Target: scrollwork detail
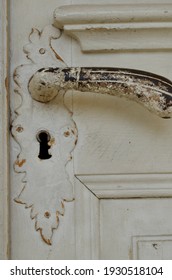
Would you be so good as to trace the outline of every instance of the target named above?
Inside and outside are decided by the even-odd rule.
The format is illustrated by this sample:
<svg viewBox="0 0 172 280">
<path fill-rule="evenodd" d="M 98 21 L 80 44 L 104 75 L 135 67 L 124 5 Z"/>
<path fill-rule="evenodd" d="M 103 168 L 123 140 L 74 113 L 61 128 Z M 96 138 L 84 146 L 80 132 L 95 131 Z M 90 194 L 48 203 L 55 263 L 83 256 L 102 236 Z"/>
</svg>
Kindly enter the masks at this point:
<svg viewBox="0 0 172 280">
<path fill-rule="evenodd" d="M 20 147 L 20 151 L 15 161 L 14 166 L 15 172 L 20 173 L 22 177 L 21 184 L 21 189 L 18 195 L 15 199 L 15 202 L 25 205 L 25 208 L 30 208 L 30 216 L 35 222 L 35 229 L 40 232 L 41 237 L 48 245 L 52 245 L 52 238 L 54 230 L 59 226 L 59 218 L 65 214 L 65 202 L 73 201 L 73 187 L 65 167 L 72 157 L 71 153 L 75 147 L 77 139 L 77 128 L 75 123 L 72 118 L 71 112 L 65 107 L 62 93 L 50 103 L 44 104 L 33 100 L 28 91 L 28 82 L 35 71 L 48 65 L 52 67 L 64 67 L 67 65 L 60 56 L 56 52 L 52 45 L 52 41 L 57 41 L 56 45 L 58 46 L 58 40 L 63 40 L 60 30 L 51 26 L 46 26 L 41 33 L 38 29 L 33 29 L 29 37 L 29 43 L 24 47 L 24 51 L 30 63 L 18 66 L 14 73 L 15 89 L 15 93 L 19 94 L 21 98 L 20 104 L 15 110 L 15 116 L 12 122 L 12 135 Z M 51 137 L 47 143 L 50 155 L 49 159 L 42 159 L 38 158 L 40 145 L 37 137 L 38 131 L 47 131 Z"/>
</svg>

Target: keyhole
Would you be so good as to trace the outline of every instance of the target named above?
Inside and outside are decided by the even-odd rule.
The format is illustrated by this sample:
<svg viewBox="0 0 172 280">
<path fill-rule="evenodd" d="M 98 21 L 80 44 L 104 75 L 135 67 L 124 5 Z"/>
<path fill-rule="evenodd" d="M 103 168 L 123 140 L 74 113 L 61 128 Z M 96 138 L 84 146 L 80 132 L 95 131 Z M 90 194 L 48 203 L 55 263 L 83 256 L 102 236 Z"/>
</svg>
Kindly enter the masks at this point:
<svg viewBox="0 0 172 280">
<path fill-rule="evenodd" d="M 53 156 L 49 154 L 49 150 L 51 146 L 50 146 L 48 142 L 49 142 L 51 138 L 49 133 L 46 131 L 40 131 L 37 135 L 37 139 L 40 144 L 40 148 L 38 157 L 43 160 L 44 160 L 48 159 L 52 157 Z"/>
</svg>

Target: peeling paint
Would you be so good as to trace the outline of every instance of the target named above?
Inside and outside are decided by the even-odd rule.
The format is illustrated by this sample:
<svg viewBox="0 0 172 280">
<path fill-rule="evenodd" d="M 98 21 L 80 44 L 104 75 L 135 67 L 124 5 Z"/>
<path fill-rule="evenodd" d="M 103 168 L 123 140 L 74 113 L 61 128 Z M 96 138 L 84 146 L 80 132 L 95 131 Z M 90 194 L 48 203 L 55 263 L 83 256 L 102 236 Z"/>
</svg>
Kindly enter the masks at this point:
<svg viewBox="0 0 172 280">
<path fill-rule="evenodd" d="M 48 143 L 49 146 L 51 146 L 55 144 L 55 138 L 52 137 Z"/>
<path fill-rule="evenodd" d="M 28 88 L 33 99 L 42 102 L 48 102 L 57 96 L 58 92 L 61 90 L 65 91 L 72 89 L 82 92 L 93 92 L 103 94 L 107 94 L 113 96 L 124 97 L 139 103 L 152 112 L 163 118 L 170 118 L 172 113 L 172 84 L 170 80 L 152 73 L 138 70 L 117 68 L 82 68 L 78 67 L 74 68 L 54 68 L 50 68 L 40 69 L 31 77 Z"/>
</svg>

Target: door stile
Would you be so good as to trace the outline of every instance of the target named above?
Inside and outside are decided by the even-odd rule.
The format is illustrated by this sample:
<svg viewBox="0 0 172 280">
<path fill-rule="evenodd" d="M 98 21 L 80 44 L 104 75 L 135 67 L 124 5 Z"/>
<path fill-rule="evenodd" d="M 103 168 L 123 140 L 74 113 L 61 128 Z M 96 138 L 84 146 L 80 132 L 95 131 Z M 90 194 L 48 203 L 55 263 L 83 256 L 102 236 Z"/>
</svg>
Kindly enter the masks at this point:
<svg viewBox="0 0 172 280">
<path fill-rule="evenodd" d="M 8 77 L 9 77 L 8 73 L 9 69 L 8 62 L 8 0 L 0 0 L 0 259 L 9 259 L 9 247 L 10 249 L 9 242 L 9 100 L 8 81 Z"/>
</svg>

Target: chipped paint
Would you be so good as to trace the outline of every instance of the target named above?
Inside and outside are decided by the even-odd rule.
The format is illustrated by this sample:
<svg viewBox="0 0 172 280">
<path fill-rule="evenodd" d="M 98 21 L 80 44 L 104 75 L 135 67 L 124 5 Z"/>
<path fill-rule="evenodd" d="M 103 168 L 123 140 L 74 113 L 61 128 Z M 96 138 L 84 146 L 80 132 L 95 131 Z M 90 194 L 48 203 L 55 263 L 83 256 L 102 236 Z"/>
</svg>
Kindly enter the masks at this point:
<svg viewBox="0 0 172 280">
<path fill-rule="evenodd" d="M 23 160 L 16 160 L 15 163 L 18 167 L 22 167 L 26 162 L 26 159 L 21 159 Z"/>
<path fill-rule="evenodd" d="M 50 147 L 55 144 L 55 138 L 53 137 L 49 140 L 48 144 Z"/>
<path fill-rule="evenodd" d="M 152 245 L 155 250 L 159 249 L 158 248 L 158 244 L 157 243 L 153 243 Z"/>
<path fill-rule="evenodd" d="M 57 96 L 58 93 L 62 90 L 66 92 L 69 89 L 73 89 L 82 92 L 93 92 L 103 94 L 107 94 L 113 96 L 124 97 L 139 103 L 152 112 L 163 118 L 170 118 L 172 113 L 172 85 L 171 81 L 161 76 L 151 73 L 138 70 L 114 68 L 81 68 L 77 67 L 75 68 L 47 68 L 38 70 L 32 77 L 29 82 L 28 88 L 33 99 L 42 102 L 48 102 Z"/>
</svg>

